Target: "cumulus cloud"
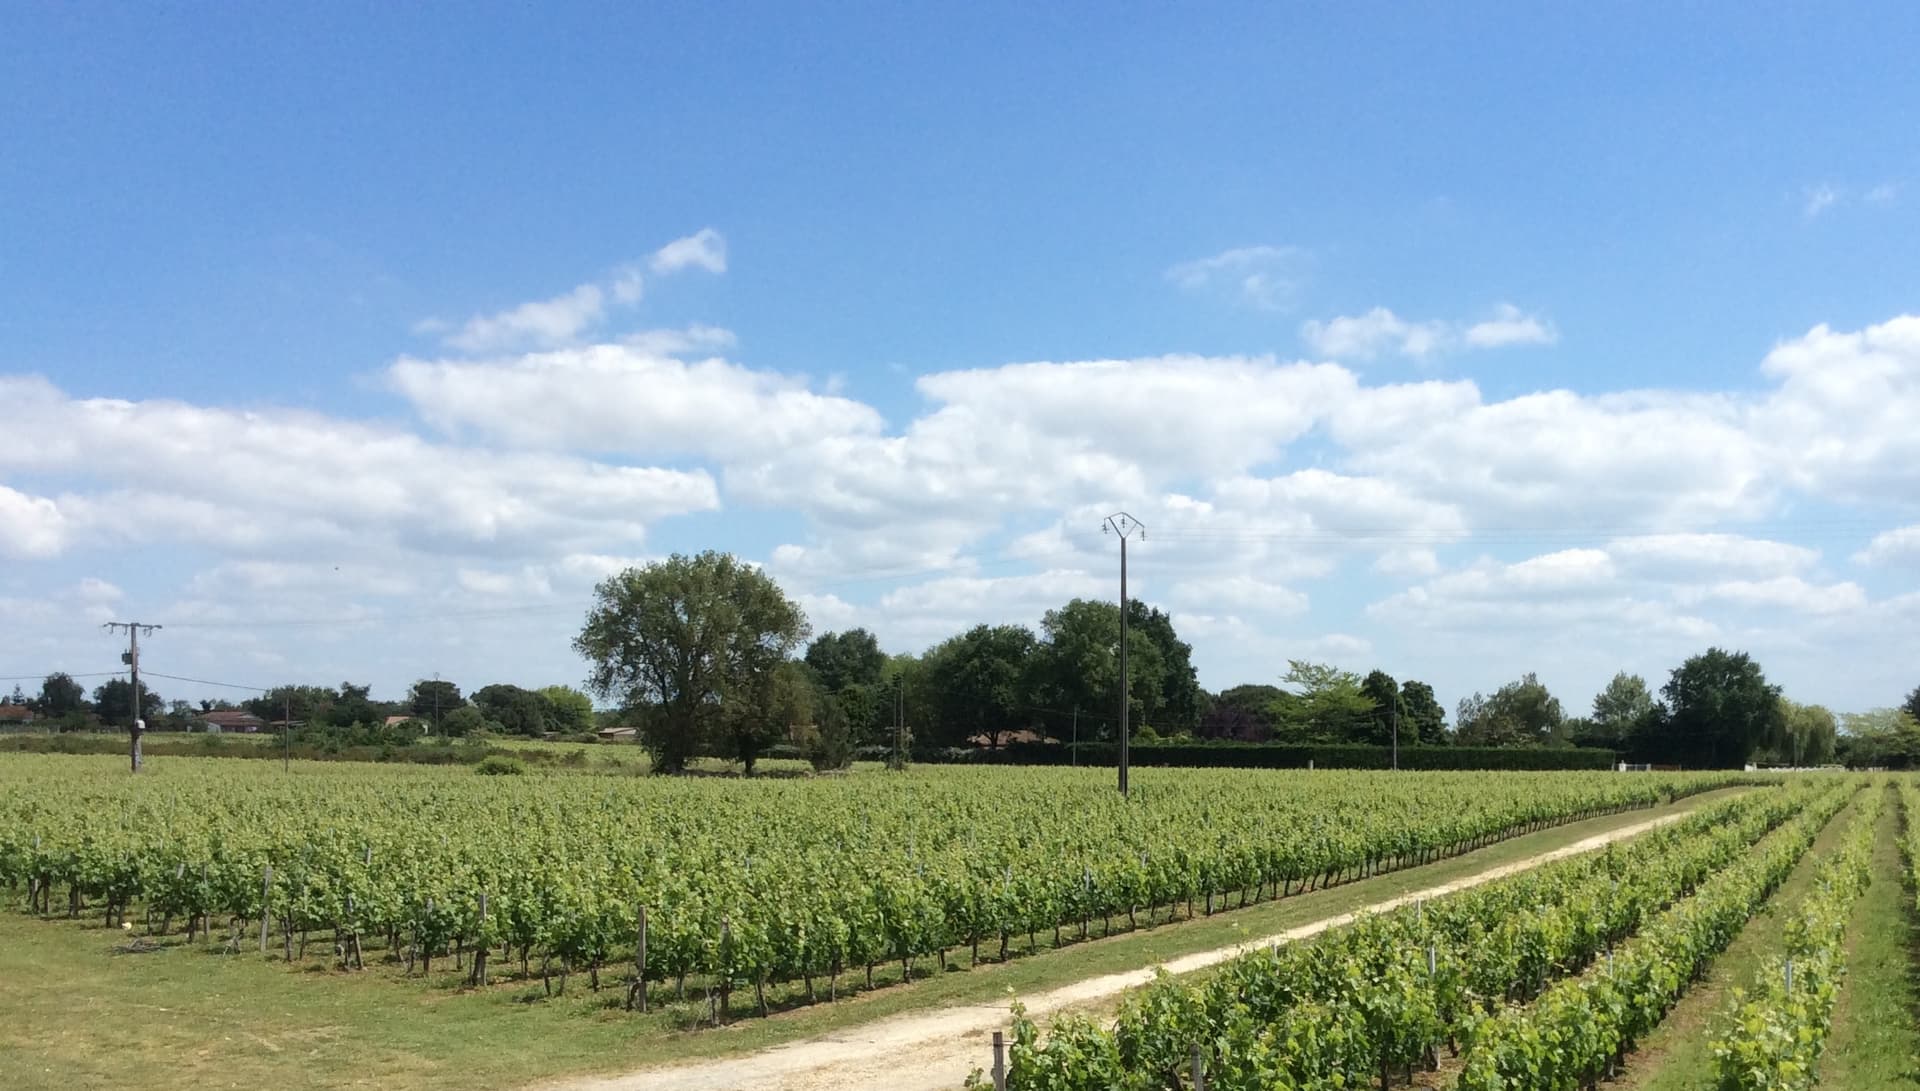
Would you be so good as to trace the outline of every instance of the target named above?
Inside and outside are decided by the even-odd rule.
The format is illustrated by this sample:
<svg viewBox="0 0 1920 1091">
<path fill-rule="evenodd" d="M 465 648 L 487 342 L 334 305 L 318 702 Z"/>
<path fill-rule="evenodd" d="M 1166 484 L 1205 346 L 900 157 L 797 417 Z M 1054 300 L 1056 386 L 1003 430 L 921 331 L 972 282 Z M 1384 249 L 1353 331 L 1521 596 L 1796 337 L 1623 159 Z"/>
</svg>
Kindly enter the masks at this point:
<svg viewBox="0 0 1920 1091">
<path fill-rule="evenodd" d="M 1852 559 L 1857 563 L 1865 565 L 1908 564 L 1920 561 L 1920 525 L 1910 525 L 1882 532 L 1874 536 L 1865 548 L 1854 554 Z"/>
<path fill-rule="evenodd" d="M 691 363 L 628 345 L 603 344 L 488 362 L 402 358 L 389 369 L 386 380 L 431 424 L 446 431 L 475 433 L 516 445 L 649 455 L 692 454 L 718 458 L 784 449 L 821 437 L 878 434 L 883 423 L 878 413 L 864 403 L 812 391 L 802 379 L 747 368 L 716 358 Z"/>
<path fill-rule="evenodd" d="M 27 495 L 0 483 L 0 555 L 23 559 L 51 557 L 61 552 L 68 540 L 67 522 L 58 505 L 50 498 Z"/>
<path fill-rule="evenodd" d="M 1236 305 L 1264 311 L 1283 311 L 1292 307 L 1308 276 L 1312 258 L 1307 251 L 1294 247 L 1258 245 L 1230 249 L 1212 256 L 1178 263 L 1165 271 L 1166 279 L 1185 291 L 1222 298 Z"/>
<path fill-rule="evenodd" d="M 1518 345 L 1551 345 L 1558 341 L 1558 331 L 1551 322 L 1508 303 L 1500 303 L 1491 318 L 1469 324 L 1442 320 L 1408 321 L 1386 307 L 1376 307 L 1360 315 L 1305 321 L 1300 334 L 1312 352 L 1329 359 L 1366 362 L 1389 354 L 1423 362 L 1466 348 L 1494 348 Z"/>
<path fill-rule="evenodd" d="M 1803 214 L 1808 219 L 1816 218 L 1833 207 L 1841 198 L 1842 194 L 1834 185 L 1822 183 L 1808 188 L 1804 191 L 1802 208 Z"/>
<path fill-rule="evenodd" d="M 600 464 L 568 455 L 434 444 L 402 429 L 291 410 L 234 410 L 163 401 L 70 398 L 43 379 L 0 379 L 0 400 L 26 411 L 0 452 L 0 472 L 56 476 L 75 484 L 57 496 L 4 501 L 51 526 L 68 528 L 58 545 L 182 541 L 230 549 L 327 550 L 379 541 L 427 552 L 535 553 L 574 541 L 639 541 L 650 519 L 717 508 L 717 486 L 706 471 Z M 25 540 L 47 551 L 55 541 L 44 532 Z"/>
</svg>

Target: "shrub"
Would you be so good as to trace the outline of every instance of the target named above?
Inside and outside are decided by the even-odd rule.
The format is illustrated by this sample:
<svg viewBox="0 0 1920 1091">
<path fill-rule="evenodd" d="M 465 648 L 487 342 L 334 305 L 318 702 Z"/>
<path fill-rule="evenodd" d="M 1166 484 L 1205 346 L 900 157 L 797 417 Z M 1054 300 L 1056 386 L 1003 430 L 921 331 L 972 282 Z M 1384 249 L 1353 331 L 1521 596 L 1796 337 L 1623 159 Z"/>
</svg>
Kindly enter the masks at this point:
<svg viewBox="0 0 1920 1091">
<path fill-rule="evenodd" d="M 502 755 L 491 755 L 481 760 L 474 769 L 478 774 L 490 776 L 505 775 L 523 775 L 527 772 L 526 767 L 520 760 Z"/>
</svg>

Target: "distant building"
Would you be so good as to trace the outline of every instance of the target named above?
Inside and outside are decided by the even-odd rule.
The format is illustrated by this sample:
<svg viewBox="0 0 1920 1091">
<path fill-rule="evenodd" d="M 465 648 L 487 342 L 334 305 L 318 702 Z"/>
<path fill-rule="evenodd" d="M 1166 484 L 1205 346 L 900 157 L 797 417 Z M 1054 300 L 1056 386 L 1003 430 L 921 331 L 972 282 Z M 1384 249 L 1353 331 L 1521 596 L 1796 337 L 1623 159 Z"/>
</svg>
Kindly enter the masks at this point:
<svg viewBox="0 0 1920 1091">
<path fill-rule="evenodd" d="M 0 727 L 22 725 L 34 722 L 35 715 L 31 709 L 20 705 L 0 704 Z"/>
<path fill-rule="evenodd" d="M 418 722 L 422 733 L 428 733 L 431 729 L 431 725 L 419 717 L 411 715 L 390 715 L 385 718 L 383 725 L 390 728 L 412 722 Z"/>
<path fill-rule="evenodd" d="M 223 710 L 203 713 L 200 717 L 210 731 L 222 733 L 259 733 L 266 725 L 266 721 L 252 713 L 241 710 Z"/>
</svg>

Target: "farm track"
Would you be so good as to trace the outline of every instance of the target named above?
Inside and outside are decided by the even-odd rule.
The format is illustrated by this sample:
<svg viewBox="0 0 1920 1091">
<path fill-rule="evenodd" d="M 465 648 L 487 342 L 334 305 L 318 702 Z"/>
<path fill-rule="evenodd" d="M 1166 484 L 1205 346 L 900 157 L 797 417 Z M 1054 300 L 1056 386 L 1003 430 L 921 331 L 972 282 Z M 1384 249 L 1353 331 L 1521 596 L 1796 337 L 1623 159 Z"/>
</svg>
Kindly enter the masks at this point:
<svg viewBox="0 0 1920 1091">
<path fill-rule="evenodd" d="M 972 1069 L 989 1065 L 991 1032 L 1008 1026 L 1011 997 L 988 1004 L 973 1004 L 889 1018 L 744 1056 L 681 1066 L 648 1068 L 616 1076 L 552 1081 L 537 1085 L 545 1091 L 729 1091 L 740 1088 L 792 1091 L 868 1088 L 902 1091 L 954 1091 Z M 1517 861 L 1243 942 L 1170 960 L 1162 965 L 1175 976 L 1217 965 L 1257 948 L 1302 940 L 1351 923 L 1363 915 L 1388 911 L 1506 878 L 1551 862 L 1595 850 L 1680 820 L 1687 812 L 1676 812 L 1603 833 Z M 1071 1009 L 1108 1009 L 1123 993 L 1151 982 L 1156 968 L 1147 968 L 1099 976 L 1019 998 L 1034 1017 Z"/>
</svg>

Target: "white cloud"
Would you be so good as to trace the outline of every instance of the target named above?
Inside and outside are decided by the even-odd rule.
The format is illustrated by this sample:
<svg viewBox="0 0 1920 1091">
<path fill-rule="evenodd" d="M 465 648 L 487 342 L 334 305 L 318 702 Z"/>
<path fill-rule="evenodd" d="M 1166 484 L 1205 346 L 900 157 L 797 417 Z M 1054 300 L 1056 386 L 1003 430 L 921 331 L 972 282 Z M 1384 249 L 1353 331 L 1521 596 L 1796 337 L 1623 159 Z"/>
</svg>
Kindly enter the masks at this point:
<svg viewBox="0 0 1920 1091">
<path fill-rule="evenodd" d="M 1794 544 L 1721 533 L 1699 533 L 1691 534 L 1654 534 L 1614 539 L 1605 548 L 1628 572 L 1668 578 L 1699 578 L 1736 575 L 1758 578 L 1792 573 L 1812 566 L 1819 558 L 1819 551 Z"/>
<path fill-rule="evenodd" d="M 1509 302 L 1497 305 L 1494 318 L 1472 324 L 1465 329 L 1463 338 L 1468 347 L 1489 348 L 1523 344 L 1550 345 L 1558 342 L 1558 331 L 1551 322 L 1535 315 L 1525 313 Z"/>
<path fill-rule="evenodd" d="M 1842 193 L 1831 184 L 1823 183 L 1806 188 L 1802 209 L 1804 217 L 1810 219 L 1817 217 L 1834 206 L 1841 199 Z"/>
<path fill-rule="evenodd" d="M 387 371 L 388 384 L 411 401 L 424 420 L 443 430 L 475 432 L 516 445 L 639 454 L 694 454 L 723 458 L 778 452 L 823 437 L 878 434 L 883 423 L 877 412 L 861 402 L 812 392 L 803 380 L 746 368 L 717 358 L 691 363 L 631 347 L 604 344 L 535 354 L 494 362 L 399 360 Z"/>
<path fill-rule="evenodd" d="M 1681 593 L 1681 600 L 1687 602 L 1718 600 L 1744 607 L 1787 610 L 1807 614 L 1840 614 L 1858 611 L 1868 605 L 1864 589 L 1850 581 L 1818 586 L 1798 576 L 1779 576 L 1764 580 L 1729 580 Z"/>
<path fill-rule="evenodd" d="M 1857 563 L 1865 565 L 1909 564 L 1920 561 L 1920 524 L 1891 529 L 1877 534 L 1864 549 L 1854 554 L 1852 559 Z"/>
<path fill-rule="evenodd" d="M 1174 584 L 1165 596 L 1168 601 L 1186 608 L 1221 607 L 1258 615 L 1297 615 L 1307 611 L 1309 603 L 1305 594 L 1282 585 L 1250 575 L 1233 574 L 1184 580 Z"/>
<path fill-rule="evenodd" d="M 1258 245 L 1230 249 L 1213 256 L 1179 263 L 1166 270 L 1166 279 L 1186 291 L 1223 297 L 1234 304 L 1260 310 L 1275 311 L 1291 309 L 1306 279 L 1311 262 L 1309 253 L 1301 248 Z"/>
<path fill-rule="evenodd" d="M 1385 307 L 1376 307 L 1358 316 L 1340 316 L 1327 320 L 1309 320 L 1302 324 L 1301 335 L 1312 351 L 1331 360 L 1370 361 L 1384 355 L 1395 355 L 1423 362 L 1466 348 L 1494 348 L 1525 344 L 1550 345 L 1557 342 L 1559 334 L 1551 322 L 1539 316 L 1526 313 L 1509 303 L 1500 303 L 1492 318 L 1468 324 L 1438 320 L 1408 321 Z"/>
<path fill-rule="evenodd" d="M 711 228 L 705 228 L 695 234 L 670 242 L 655 252 L 649 260 L 649 269 L 656 275 L 667 275 L 689 268 L 698 268 L 714 274 L 724 274 L 727 268 L 726 244 L 723 235 Z"/>
<path fill-rule="evenodd" d="M 1883 182 L 1872 187 L 1865 193 L 1864 198 L 1867 202 L 1878 205 L 1890 205 L 1897 199 L 1900 187 L 1897 183 Z"/>
<path fill-rule="evenodd" d="M 569 343 L 602 321 L 605 313 L 607 293 L 601 286 L 589 282 L 550 299 L 525 303 L 493 314 L 474 316 L 444 338 L 447 344 L 463 351 L 479 353 Z"/>
<path fill-rule="evenodd" d="M 358 423 L 295 410 L 228 410 L 172 402 L 69 398 L 43 379 L 0 379 L 0 399 L 23 413 L 0 452 L 0 472 L 58 476 L 75 484 L 57 497 L 7 501 L 49 525 L 66 527 L 66 548 L 164 541 L 195 542 L 221 550 L 358 551 L 380 544 L 424 552 L 535 553 L 576 542 L 638 542 L 647 520 L 715 508 L 719 497 L 706 471 L 606 465 L 564 455 L 436 445 L 392 426 Z"/>
<path fill-rule="evenodd" d="M 63 550 L 68 540 L 68 524 L 58 505 L 51 499 L 25 494 L 0 483 L 0 555 L 24 559 L 55 556 Z"/>
</svg>

